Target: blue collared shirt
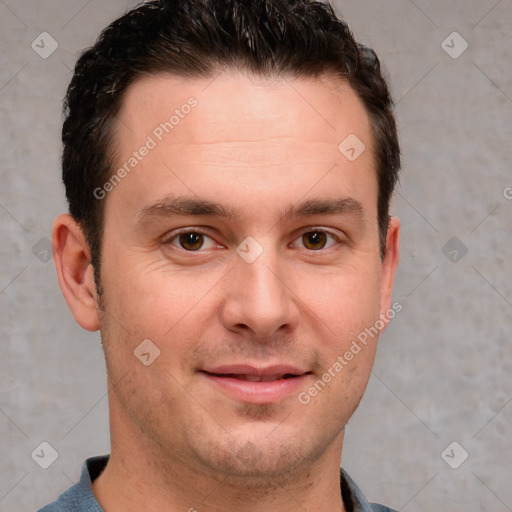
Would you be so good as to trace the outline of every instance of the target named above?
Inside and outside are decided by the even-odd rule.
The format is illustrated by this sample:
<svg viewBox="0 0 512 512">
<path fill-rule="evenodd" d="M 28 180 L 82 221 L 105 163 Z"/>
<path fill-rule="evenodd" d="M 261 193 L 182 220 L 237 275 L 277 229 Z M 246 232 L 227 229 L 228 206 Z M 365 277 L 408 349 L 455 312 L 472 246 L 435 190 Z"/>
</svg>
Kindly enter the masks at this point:
<svg viewBox="0 0 512 512">
<path fill-rule="evenodd" d="M 108 461 L 108 456 L 100 456 L 87 459 L 83 465 L 82 470 L 81 477 L 78 483 L 74 485 L 60 496 L 57 501 L 42 508 L 38 512 L 104 512 L 95 497 L 92 490 L 92 481 L 99 476 L 105 467 Z M 361 491 L 346 472 L 340 468 L 340 482 L 343 501 L 347 512 L 397 512 L 383 505 L 369 503 Z"/>
</svg>

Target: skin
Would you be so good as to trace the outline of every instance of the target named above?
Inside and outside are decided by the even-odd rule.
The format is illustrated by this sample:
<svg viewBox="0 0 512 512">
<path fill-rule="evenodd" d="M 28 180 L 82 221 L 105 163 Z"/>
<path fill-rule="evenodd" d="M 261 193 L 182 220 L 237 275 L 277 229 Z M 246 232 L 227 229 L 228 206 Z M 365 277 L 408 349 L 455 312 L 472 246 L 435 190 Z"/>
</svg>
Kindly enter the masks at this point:
<svg viewBox="0 0 512 512">
<path fill-rule="evenodd" d="M 339 488 L 339 468 L 345 425 L 360 401 L 370 375 L 378 341 L 375 336 L 308 404 L 300 404 L 297 394 L 308 390 L 349 347 L 356 336 L 389 310 L 399 248 L 399 220 L 393 217 L 388 231 L 384 261 L 380 258 L 377 216 L 377 183 L 370 124 L 365 108 L 347 83 L 334 77 L 263 79 L 226 71 L 214 79 L 187 79 L 165 75 L 141 78 L 128 89 L 118 120 L 115 137 L 117 161 L 121 166 L 162 121 L 193 96 L 199 103 L 105 198 L 105 227 L 101 263 L 102 304 L 95 289 L 89 251 L 80 228 L 68 214 L 57 217 L 54 227 L 55 260 L 62 291 L 77 322 L 88 331 L 100 329 L 107 361 L 112 450 L 109 464 L 92 488 L 105 511 L 237 511 L 344 511 Z M 277 362 L 296 365 L 308 372 L 297 391 L 275 402 L 250 403 L 228 396 L 200 371 L 208 366 L 248 362 L 260 368 Z M 150 206 L 178 197 L 214 201 L 232 210 L 233 216 L 173 215 Z M 348 198 L 361 209 L 296 216 L 282 214 L 306 200 L 344 200 Z M 337 148 L 350 133 L 365 143 L 366 150 L 352 163 Z M 145 367 L 134 355 L 135 348 L 149 338 L 161 352 L 152 364 Z M 264 251 L 253 263 L 247 263 L 235 250 L 250 235 Z M 204 245 L 195 251 L 181 247 L 176 230 L 204 232 Z M 305 233 L 330 232 L 316 239 Z"/>
</svg>

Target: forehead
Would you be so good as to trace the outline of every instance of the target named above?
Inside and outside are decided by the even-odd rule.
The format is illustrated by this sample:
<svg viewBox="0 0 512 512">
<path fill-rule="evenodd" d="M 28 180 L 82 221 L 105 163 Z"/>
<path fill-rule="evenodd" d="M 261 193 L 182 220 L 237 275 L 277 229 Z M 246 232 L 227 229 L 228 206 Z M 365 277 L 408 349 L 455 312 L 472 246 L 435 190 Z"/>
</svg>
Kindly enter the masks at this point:
<svg viewBox="0 0 512 512">
<path fill-rule="evenodd" d="M 194 110 L 196 117 L 201 116 L 201 123 L 183 123 L 187 127 L 174 130 L 168 144 L 227 142 L 232 141 L 253 141 L 281 137 L 309 140 L 317 139 L 327 143 L 339 143 L 346 131 L 351 129 L 365 135 L 370 131 L 369 118 L 365 107 L 346 80 L 329 75 L 300 79 L 289 77 L 273 77 L 265 78 L 232 71 L 226 71 L 204 78 L 193 78 L 164 74 L 143 77 L 129 87 L 123 101 L 119 118 L 125 126 L 141 137 L 147 134 L 148 129 L 170 119 L 173 113 L 183 115 L 182 109 L 192 97 L 198 102 Z"/>
<path fill-rule="evenodd" d="M 293 204 L 313 190 L 325 196 L 332 192 L 337 195 L 358 196 L 360 201 L 367 195 L 370 203 L 376 203 L 377 185 L 372 146 L 370 122 L 365 107 L 346 81 L 335 77 L 261 79 L 238 73 L 224 73 L 205 78 L 195 79 L 166 75 L 149 76 L 138 80 L 127 90 L 116 124 L 114 140 L 118 168 L 131 162 L 129 175 L 109 195 L 107 205 L 118 196 L 123 196 L 123 203 L 136 210 L 158 201 L 166 195 L 193 195 L 209 200 L 233 202 L 236 198 L 248 212 L 251 207 L 250 198 L 261 211 L 261 193 L 271 206 L 272 200 Z M 356 161 L 351 161 L 338 147 L 348 138 L 355 137 L 367 148 Z M 138 151 L 148 145 L 150 150 Z"/>
</svg>

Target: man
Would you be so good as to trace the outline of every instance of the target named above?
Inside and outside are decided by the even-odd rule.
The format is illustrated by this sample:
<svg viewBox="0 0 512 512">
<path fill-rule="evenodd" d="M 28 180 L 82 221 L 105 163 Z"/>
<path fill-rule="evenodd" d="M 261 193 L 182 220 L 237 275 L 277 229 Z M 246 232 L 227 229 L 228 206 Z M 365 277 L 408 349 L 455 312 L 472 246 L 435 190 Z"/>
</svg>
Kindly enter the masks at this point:
<svg viewBox="0 0 512 512">
<path fill-rule="evenodd" d="M 344 22 L 336 18 L 330 5 L 304 0 L 159 0 L 146 2 L 110 25 L 78 61 L 65 103 L 63 177 L 71 214 L 58 216 L 52 232 L 60 287 L 78 324 L 89 331 L 100 330 L 107 365 L 112 454 L 87 460 L 79 482 L 43 511 L 266 511 L 391 511 L 368 501 L 340 465 L 344 428 L 360 401 L 370 375 L 379 336 L 396 309 L 390 300 L 398 257 L 399 221 L 387 214 L 400 163 L 392 103 L 374 52 L 356 43 Z"/>
</svg>

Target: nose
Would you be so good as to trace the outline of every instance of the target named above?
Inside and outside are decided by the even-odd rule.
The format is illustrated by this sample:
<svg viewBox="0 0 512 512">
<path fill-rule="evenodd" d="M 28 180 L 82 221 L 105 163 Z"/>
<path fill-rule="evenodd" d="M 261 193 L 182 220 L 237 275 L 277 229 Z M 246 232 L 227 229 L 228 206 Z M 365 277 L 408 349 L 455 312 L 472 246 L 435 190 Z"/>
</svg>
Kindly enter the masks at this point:
<svg viewBox="0 0 512 512">
<path fill-rule="evenodd" d="M 279 257 L 266 249 L 256 261 L 249 263 L 237 256 L 235 267 L 229 275 L 230 280 L 222 306 L 221 316 L 225 329 L 242 334 L 250 333 L 254 338 L 261 341 L 268 340 L 277 335 L 290 334 L 297 327 L 299 319 L 298 299 L 293 290 L 293 284 L 286 274 L 284 263 L 279 261 Z"/>
</svg>

